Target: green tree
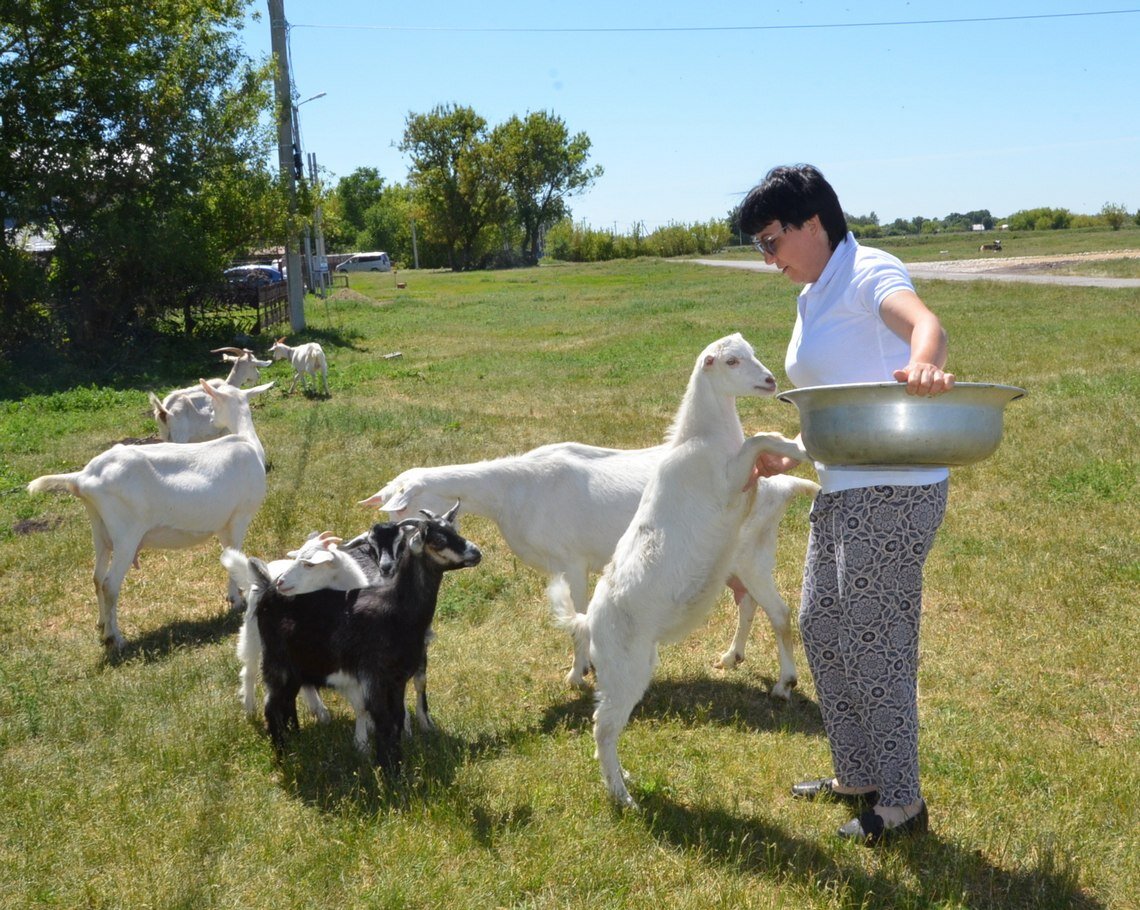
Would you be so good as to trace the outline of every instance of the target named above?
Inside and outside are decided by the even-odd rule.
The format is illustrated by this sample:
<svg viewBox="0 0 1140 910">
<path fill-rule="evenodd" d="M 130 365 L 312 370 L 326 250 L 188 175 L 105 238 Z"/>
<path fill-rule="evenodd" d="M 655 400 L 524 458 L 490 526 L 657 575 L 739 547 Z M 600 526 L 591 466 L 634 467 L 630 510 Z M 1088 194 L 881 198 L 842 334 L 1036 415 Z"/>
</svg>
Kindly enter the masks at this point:
<svg viewBox="0 0 1140 910">
<path fill-rule="evenodd" d="M 1120 230 L 1127 219 L 1129 214 L 1125 206 L 1106 202 L 1099 213 L 1104 222 L 1114 231 Z"/>
<path fill-rule="evenodd" d="M 523 231 L 523 257 L 532 264 L 538 261 L 544 231 L 568 214 L 566 198 L 589 188 L 604 173 L 601 165 L 587 166 L 591 139 L 583 132 L 570 136 L 564 121 L 553 114 L 539 112 L 528 114 L 524 120 L 516 116 L 493 129 L 490 139 L 501 178 L 508 188 L 517 220 Z"/>
<path fill-rule="evenodd" d="M 230 255 L 258 233 L 250 213 L 276 213 L 274 182 L 264 168 L 266 137 L 257 120 L 268 104 L 266 73 L 255 68 L 240 49 L 236 35 L 244 20 L 246 0 L 152 0 L 145 4 L 77 4 L 68 0 L 5 0 L 0 21 L 0 189 L 5 226 L 0 246 L 0 268 L 23 269 L 12 247 L 16 230 L 48 231 L 55 240 L 54 263 L 46 288 L 71 340 L 88 344 L 163 310 L 187 287 L 216 275 Z M 11 277 L 3 275 L 4 311 L 21 304 L 11 293 Z"/>
<path fill-rule="evenodd" d="M 338 211 L 345 224 L 345 234 L 355 234 L 365 230 L 365 212 L 380 201 L 384 186 L 384 180 L 375 167 L 359 167 L 351 174 L 339 180 L 335 192 L 339 204 Z"/>
<path fill-rule="evenodd" d="M 454 105 L 439 105 L 428 114 L 408 114 L 400 149 L 411 156 L 410 181 L 416 193 L 416 207 L 427 238 L 443 243 L 451 269 L 457 270 L 474 266 L 496 227 L 503 222 L 509 199 L 494 161 L 494 151 L 488 141 L 486 121 L 471 108 Z"/>
</svg>

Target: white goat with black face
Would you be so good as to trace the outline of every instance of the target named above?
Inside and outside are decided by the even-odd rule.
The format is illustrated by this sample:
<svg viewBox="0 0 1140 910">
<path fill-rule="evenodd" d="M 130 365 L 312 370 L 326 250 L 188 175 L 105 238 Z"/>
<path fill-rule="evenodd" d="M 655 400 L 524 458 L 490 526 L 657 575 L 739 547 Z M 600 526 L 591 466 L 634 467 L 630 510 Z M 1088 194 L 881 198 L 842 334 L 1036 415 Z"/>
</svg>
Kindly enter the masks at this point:
<svg viewBox="0 0 1140 910">
<path fill-rule="evenodd" d="M 299 378 L 302 385 L 302 391 L 306 390 L 309 377 L 312 377 L 313 391 L 318 392 L 317 376 L 321 379 L 325 396 L 329 394 L 327 375 L 327 361 L 325 353 L 319 343 L 311 342 L 295 346 L 286 345 L 283 337 L 276 340 L 269 350 L 268 355 L 274 360 L 288 359 L 294 371 L 294 376 L 289 392 L 293 392 Z"/>
<path fill-rule="evenodd" d="M 225 547 L 239 547 L 266 491 L 265 452 L 254 428 L 248 398 L 271 387 L 271 383 L 246 391 L 225 384 L 215 387 L 200 379 L 201 388 L 213 401 L 213 420 L 231 434 L 200 443 L 163 443 L 141 446 L 116 445 L 91 460 L 80 472 L 41 476 L 28 484 L 28 492 L 63 491 L 81 498 L 90 518 L 95 554 L 94 582 L 99 606 L 99 626 L 104 644 L 112 650 L 125 644 L 117 623 L 117 602 L 123 580 L 142 549 L 173 549 L 191 547 L 215 535 Z M 230 578 L 229 601 L 236 606 L 241 601 L 237 583 Z"/>
<path fill-rule="evenodd" d="M 739 333 L 713 342 L 698 358 L 666 443 L 667 451 L 651 475 L 633 517 L 595 589 L 585 614 L 577 613 L 564 580 L 556 580 L 548 589 L 558 622 L 572 633 L 578 647 L 586 647 L 596 674 L 597 707 L 594 716 L 594 735 L 603 777 L 611 796 L 623 805 L 634 807 L 617 754 L 617 739 L 649 683 L 657 660 L 658 643 L 677 642 L 706 620 L 730 572 L 739 534 L 757 492 L 746 488 L 759 452 L 772 449 L 776 433 L 745 438 L 734 402 L 740 396 L 771 396 L 776 390 L 775 380 Z"/>
<path fill-rule="evenodd" d="M 165 441 L 180 443 L 198 442 L 216 438 L 226 431 L 215 425 L 212 419 L 212 399 L 197 385 L 171 391 L 161 401 L 153 392 L 147 392 L 161 438 Z M 273 365 L 271 360 L 258 360 L 252 350 L 233 347 L 213 349 L 210 353 L 221 353 L 223 362 L 231 363 L 230 373 L 224 378 L 207 380 L 215 388 L 223 383 L 238 388 L 260 380 L 260 369 Z"/>
</svg>

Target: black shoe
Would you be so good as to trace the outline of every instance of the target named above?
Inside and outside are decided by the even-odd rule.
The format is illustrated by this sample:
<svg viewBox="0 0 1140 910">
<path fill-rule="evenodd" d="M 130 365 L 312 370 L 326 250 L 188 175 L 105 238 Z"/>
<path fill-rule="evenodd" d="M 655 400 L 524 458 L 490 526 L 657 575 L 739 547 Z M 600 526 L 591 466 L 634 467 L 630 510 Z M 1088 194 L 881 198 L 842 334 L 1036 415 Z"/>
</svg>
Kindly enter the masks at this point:
<svg viewBox="0 0 1140 910">
<path fill-rule="evenodd" d="M 859 809 L 869 809 L 877 803 L 879 795 L 877 789 L 864 793 L 845 793 L 834 790 L 834 779 L 820 779 L 801 782 L 793 785 L 791 791 L 793 798 L 813 800 L 818 799 L 841 802 Z"/>
<path fill-rule="evenodd" d="M 839 828 L 838 833 L 840 837 L 860 841 L 869 846 L 885 844 L 902 837 L 925 833 L 929 826 L 928 809 L 923 800 L 919 811 L 905 821 L 891 827 L 887 826 L 884 819 L 873 811 L 869 809 Z"/>
</svg>

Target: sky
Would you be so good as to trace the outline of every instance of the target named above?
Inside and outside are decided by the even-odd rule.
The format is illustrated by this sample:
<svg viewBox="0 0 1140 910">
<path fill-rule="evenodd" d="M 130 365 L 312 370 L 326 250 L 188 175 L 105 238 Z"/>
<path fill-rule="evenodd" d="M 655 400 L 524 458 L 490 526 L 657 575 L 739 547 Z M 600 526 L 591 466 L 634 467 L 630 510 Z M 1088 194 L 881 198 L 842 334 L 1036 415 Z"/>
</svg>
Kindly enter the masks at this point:
<svg viewBox="0 0 1140 910">
<path fill-rule="evenodd" d="M 375 167 L 388 183 L 407 182 L 409 158 L 397 149 L 408 117 L 444 105 L 468 106 L 493 126 L 541 110 L 562 118 L 571 134 L 585 132 L 591 142 L 589 163 L 605 169 L 591 189 L 568 200 L 575 221 L 620 232 L 723 218 L 773 165 L 807 162 L 818 166 L 836 189 L 846 213 L 889 221 L 987 209 L 995 218 L 1042 206 L 1095 215 L 1107 203 L 1140 210 L 1140 4 L 1133 0 L 814 0 L 784 0 L 728 6 L 687 2 L 504 0 L 391 4 L 365 0 L 284 0 L 302 142 L 332 183 L 361 167 Z M 241 36 L 249 55 L 262 60 L 271 52 L 267 3 L 257 2 Z"/>
</svg>

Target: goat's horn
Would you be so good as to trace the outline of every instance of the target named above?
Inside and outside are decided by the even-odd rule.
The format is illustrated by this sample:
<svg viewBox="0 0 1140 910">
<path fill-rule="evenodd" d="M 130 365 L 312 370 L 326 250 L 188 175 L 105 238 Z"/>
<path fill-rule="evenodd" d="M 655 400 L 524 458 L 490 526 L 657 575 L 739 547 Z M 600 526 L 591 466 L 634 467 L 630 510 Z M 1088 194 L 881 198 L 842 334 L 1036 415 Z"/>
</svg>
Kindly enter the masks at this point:
<svg viewBox="0 0 1140 910">
<path fill-rule="evenodd" d="M 458 498 L 455 504 L 444 516 L 442 520 L 449 524 L 454 525 L 460 506 L 460 501 Z"/>
<path fill-rule="evenodd" d="M 212 349 L 210 353 L 228 353 L 240 356 L 242 353 L 246 353 L 245 349 L 240 349 L 236 347 L 223 347 L 216 349 Z"/>
</svg>

